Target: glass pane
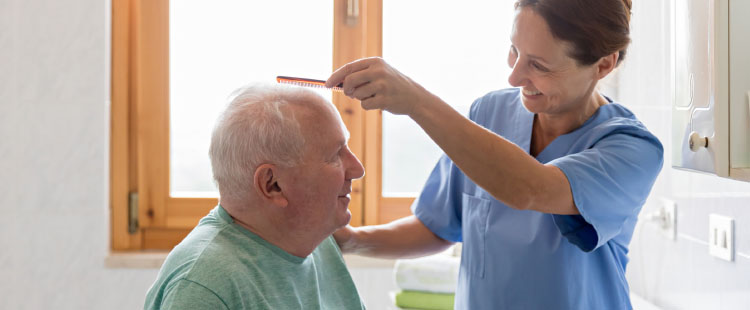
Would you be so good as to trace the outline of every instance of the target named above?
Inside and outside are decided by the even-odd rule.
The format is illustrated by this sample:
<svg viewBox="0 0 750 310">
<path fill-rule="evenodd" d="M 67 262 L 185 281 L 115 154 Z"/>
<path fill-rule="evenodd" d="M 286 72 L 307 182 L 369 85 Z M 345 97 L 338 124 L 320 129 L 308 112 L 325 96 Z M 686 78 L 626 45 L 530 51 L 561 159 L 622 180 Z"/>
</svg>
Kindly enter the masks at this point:
<svg viewBox="0 0 750 310">
<path fill-rule="evenodd" d="M 407 1 L 383 0 L 383 54 L 386 61 L 450 104 L 461 113 L 468 116 L 469 107 L 475 99 L 493 90 L 509 87 L 507 80 L 510 70 L 507 64 L 507 59 L 515 0 L 479 0 L 455 1 L 413 0 Z M 426 134 L 408 117 L 383 113 L 383 196 L 415 196 L 420 190 L 442 152 Z"/>
<path fill-rule="evenodd" d="M 211 132 L 215 121 L 225 105 L 231 92 L 239 87 L 252 82 L 264 82 L 275 83 L 276 75 L 285 75 L 324 79 L 330 75 L 332 67 L 333 1 L 307 1 L 303 0 L 269 1 L 228 0 L 214 1 L 180 0 L 170 2 L 170 138 L 171 146 L 170 163 L 171 195 L 180 197 L 207 196 L 218 196 L 213 180 L 208 154 Z M 330 100 L 330 91 L 320 91 Z"/>
</svg>

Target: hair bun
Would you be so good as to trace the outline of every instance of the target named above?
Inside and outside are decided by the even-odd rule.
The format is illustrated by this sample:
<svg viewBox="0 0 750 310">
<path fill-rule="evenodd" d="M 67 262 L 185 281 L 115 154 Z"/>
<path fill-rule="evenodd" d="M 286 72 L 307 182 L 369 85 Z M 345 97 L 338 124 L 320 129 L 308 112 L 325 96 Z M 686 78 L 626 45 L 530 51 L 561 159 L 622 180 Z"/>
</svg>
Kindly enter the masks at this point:
<svg viewBox="0 0 750 310">
<path fill-rule="evenodd" d="M 623 3 L 626 9 L 626 12 L 625 12 L 629 23 L 630 20 L 632 7 L 632 1 L 630 0 L 622 0 Z"/>
</svg>

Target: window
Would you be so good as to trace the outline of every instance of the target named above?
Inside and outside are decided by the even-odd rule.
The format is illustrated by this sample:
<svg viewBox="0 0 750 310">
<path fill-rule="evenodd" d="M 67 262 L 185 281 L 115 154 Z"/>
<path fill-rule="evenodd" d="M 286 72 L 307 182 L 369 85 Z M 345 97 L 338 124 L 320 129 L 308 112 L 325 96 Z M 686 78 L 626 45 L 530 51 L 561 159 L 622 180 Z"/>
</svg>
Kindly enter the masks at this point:
<svg viewBox="0 0 750 310">
<path fill-rule="evenodd" d="M 112 45 L 111 172 L 110 194 L 113 250 L 169 249 L 179 242 L 217 202 L 208 167 L 199 167 L 207 164 L 207 135 L 229 92 L 243 84 L 267 75 L 298 75 L 325 78 L 333 68 L 362 57 L 380 55 L 380 2 L 372 1 L 360 4 L 354 1 L 312 2 L 299 0 L 295 3 L 258 1 L 228 1 L 207 6 L 199 1 L 175 1 L 170 9 L 169 0 L 114 0 L 113 5 Z M 359 158 L 366 162 L 364 137 L 366 122 L 379 116 L 377 112 L 365 112 L 358 108 L 359 103 L 335 93 L 331 98 L 339 109 L 351 135 L 350 147 Z M 353 184 L 352 203 L 352 224 L 361 225 L 364 221 L 364 198 L 366 178 Z M 256 52 L 253 57 L 264 58 L 262 63 L 246 55 L 249 51 Z M 207 116 L 199 120 L 190 118 L 196 112 Z M 170 27 L 186 29 L 170 34 Z M 209 28 L 215 26 L 226 27 L 218 32 Z M 230 29 L 240 29 L 244 32 L 229 33 Z M 189 161 L 204 162 L 194 167 Z M 200 179 L 199 182 L 185 182 L 189 179 Z M 209 18 L 219 19 L 207 24 Z"/>
<path fill-rule="evenodd" d="M 111 179 L 110 190 L 113 250 L 169 249 L 179 242 L 217 202 L 207 155 L 210 131 L 230 91 L 246 83 L 259 80 L 271 81 L 275 75 L 295 75 L 325 79 L 332 70 L 357 58 L 384 55 L 389 62 L 433 91 L 465 114 L 472 100 L 490 90 L 504 87 L 507 76 L 505 60 L 509 38 L 503 31 L 510 28 L 513 1 L 474 0 L 460 3 L 445 1 L 362 1 L 356 0 L 271 2 L 265 1 L 224 1 L 210 4 L 197 1 L 139 0 L 113 0 L 112 36 Z M 349 146 L 365 165 L 367 176 L 353 184 L 351 208 L 353 226 L 383 223 L 410 214 L 409 206 L 440 153 L 439 149 L 408 119 L 360 109 L 358 102 L 337 93 L 327 94 L 339 110 L 351 134 Z"/>
<path fill-rule="evenodd" d="M 218 192 L 212 180 L 211 166 L 207 153 L 214 121 L 225 106 L 227 96 L 238 87 L 251 81 L 275 82 L 275 75 L 310 77 L 329 76 L 332 66 L 332 2 L 298 0 L 253 2 L 244 0 L 214 2 L 194 1 L 171 1 L 169 9 L 169 43 L 170 159 L 170 197 L 218 197 Z M 321 95 L 331 101 L 331 91 L 321 91 Z M 300 30 L 300 24 L 305 26 L 304 32 Z"/>
<path fill-rule="evenodd" d="M 509 87 L 507 81 L 510 71 L 506 61 L 513 15 L 513 0 L 476 0 L 460 2 L 451 1 L 414 0 L 410 1 L 383 0 L 383 57 L 392 65 L 450 104 L 465 116 L 473 100 L 492 90 Z M 382 187 L 379 200 L 380 220 L 389 220 L 402 215 L 401 211 L 409 207 L 413 199 L 417 195 L 442 152 L 436 144 L 408 117 L 383 113 L 382 118 Z"/>
</svg>

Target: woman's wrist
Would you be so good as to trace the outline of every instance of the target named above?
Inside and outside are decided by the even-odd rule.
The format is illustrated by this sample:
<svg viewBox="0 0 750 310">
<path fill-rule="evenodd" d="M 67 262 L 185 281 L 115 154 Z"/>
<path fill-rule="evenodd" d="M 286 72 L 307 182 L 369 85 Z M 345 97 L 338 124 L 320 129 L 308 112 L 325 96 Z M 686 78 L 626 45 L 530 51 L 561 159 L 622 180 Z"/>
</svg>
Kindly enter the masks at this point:
<svg viewBox="0 0 750 310">
<path fill-rule="evenodd" d="M 440 114 L 445 108 L 449 109 L 453 109 L 453 108 L 437 96 L 431 93 L 427 92 L 423 98 L 413 105 L 412 111 L 407 115 L 424 129 L 426 124 L 429 128 L 432 123 L 441 120 Z"/>
</svg>

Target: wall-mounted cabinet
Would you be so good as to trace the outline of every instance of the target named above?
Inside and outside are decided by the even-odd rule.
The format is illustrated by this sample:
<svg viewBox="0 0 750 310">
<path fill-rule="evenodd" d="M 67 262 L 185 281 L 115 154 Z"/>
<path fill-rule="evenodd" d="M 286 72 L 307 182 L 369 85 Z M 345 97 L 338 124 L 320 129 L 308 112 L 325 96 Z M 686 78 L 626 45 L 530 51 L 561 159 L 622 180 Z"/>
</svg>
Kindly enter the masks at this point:
<svg viewBox="0 0 750 310">
<path fill-rule="evenodd" d="M 672 117 L 673 166 L 750 182 L 750 18 L 743 16 L 750 12 L 750 0 L 674 0 L 673 21 L 673 71 L 674 95 Z"/>
</svg>

